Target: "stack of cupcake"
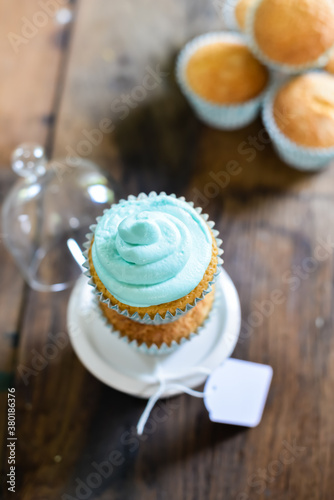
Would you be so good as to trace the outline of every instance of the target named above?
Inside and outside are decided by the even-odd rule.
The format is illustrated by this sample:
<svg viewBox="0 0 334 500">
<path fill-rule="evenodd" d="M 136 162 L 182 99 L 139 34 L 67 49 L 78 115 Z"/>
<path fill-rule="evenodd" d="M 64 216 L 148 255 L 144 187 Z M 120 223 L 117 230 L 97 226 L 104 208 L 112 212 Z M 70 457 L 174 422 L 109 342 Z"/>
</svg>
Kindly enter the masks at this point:
<svg viewBox="0 0 334 500">
<path fill-rule="evenodd" d="M 88 236 L 85 266 L 96 296 L 101 313 L 112 329 L 120 338 L 132 344 L 143 352 L 154 354 L 165 354 L 198 334 L 213 306 L 215 291 L 214 284 L 220 270 L 221 240 L 217 238 L 219 232 L 213 229 L 213 222 L 208 221 L 208 217 L 183 198 L 177 198 L 173 195 L 152 192 L 148 195 L 142 194 L 137 197 L 132 196 L 110 207 L 92 228 L 92 233 Z"/>
<path fill-rule="evenodd" d="M 223 15 L 228 27 L 236 32 L 209 33 L 198 37 L 187 44 L 181 52 L 177 62 L 177 78 L 182 89 L 196 113 L 204 122 L 219 129 L 232 130 L 246 125 L 254 119 L 263 105 L 263 115 L 264 123 L 278 153 L 285 162 L 298 169 L 311 170 L 323 167 L 334 157 L 334 76 L 330 73 L 334 67 L 334 0 L 226 0 L 223 9 Z"/>
</svg>

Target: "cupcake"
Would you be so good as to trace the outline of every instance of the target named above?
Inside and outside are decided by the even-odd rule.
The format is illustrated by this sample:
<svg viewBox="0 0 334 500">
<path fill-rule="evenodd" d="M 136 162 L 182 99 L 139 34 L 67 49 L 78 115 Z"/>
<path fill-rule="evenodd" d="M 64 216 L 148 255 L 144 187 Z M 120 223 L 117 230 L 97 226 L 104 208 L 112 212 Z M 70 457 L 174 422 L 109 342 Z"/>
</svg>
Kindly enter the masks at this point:
<svg viewBox="0 0 334 500">
<path fill-rule="evenodd" d="M 182 90 L 197 114 L 205 123 L 220 129 L 237 129 L 251 122 L 256 116 L 259 111 L 269 80 L 268 70 L 253 56 L 240 35 L 222 32 L 203 35 L 188 43 L 181 52 L 177 64 L 177 77 Z"/>
<path fill-rule="evenodd" d="M 306 73 L 290 80 L 277 89 L 273 90 L 267 97 L 264 108 L 264 122 L 276 148 L 282 159 L 292 166 L 305 170 L 317 169 L 327 164 L 334 156 L 334 76 L 321 71 Z"/>
<path fill-rule="evenodd" d="M 249 38 L 251 47 L 255 54 L 265 63 L 273 68 L 292 73 L 296 73 L 309 68 L 325 66 L 328 60 L 330 52 L 334 44 L 334 0 L 256 0 L 247 13 L 246 26 L 246 31 Z"/>
<path fill-rule="evenodd" d="M 164 193 L 158 195 L 154 192 L 149 195 L 140 194 L 138 198 L 131 196 L 126 200 L 122 200 L 105 212 L 93 229 L 88 246 L 86 267 L 96 294 L 99 299 L 102 312 L 114 331 L 129 341 L 135 341 L 139 347 L 142 343 L 148 348 L 165 346 L 169 347 L 191 337 L 205 321 L 212 307 L 214 294 L 214 282 L 219 272 L 220 256 L 222 252 L 219 248 L 221 241 L 216 239 L 218 233 L 212 229 L 213 223 L 207 221 L 207 216 L 201 214 L 201 209 L 194 209 L 192 203 L 187 203 L 184 198 L 177 198 L 173 195 L 169 196 Z"/>
</svg>

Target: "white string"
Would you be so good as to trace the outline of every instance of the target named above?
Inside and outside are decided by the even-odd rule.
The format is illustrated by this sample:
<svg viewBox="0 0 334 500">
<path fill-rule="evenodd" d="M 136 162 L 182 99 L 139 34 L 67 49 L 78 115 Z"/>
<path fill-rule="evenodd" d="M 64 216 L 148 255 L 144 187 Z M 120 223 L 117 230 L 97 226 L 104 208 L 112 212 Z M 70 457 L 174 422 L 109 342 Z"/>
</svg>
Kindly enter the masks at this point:
<svg viewBox="0 0 334 500">
<path fill-rule="evenodd" d="M 159 387 L 155 393 L 150 397 L 144 410 L 138 422 L 137 427 L 137 434 L 142 435 L 147 421 L 154 406 L 159 399 L 165 391 L 167 392 L 171 389 L 176 389 L 194 397 L 201 398 L 205 397 L 205 392 L 197 391 L 190 388 L 183 384 L 175 383 L 174 382 L 166 383 L 166 380 L 163 376 L 158 366 L 157 369 L 157 376 L 159 380 Z M 195 374 L 199 372 L 209 375 L 213 372 L 205 367 L 199 367 L 194 370 Z M 180 378 L 180 373 L 177 377 Z"/>
<path fill-rule="evenodd" d="M 137 427 L 137 433 L 138 435 L 142 435 L 146 423 L 153 408 L 155 404 L 163 393 L 164 393 L 166 387 L 164 382 L 162 382 L 159 387 L 155 394 L 152 395 L 149 399 L 145 408 L 138 422 Z"/>
</svg>

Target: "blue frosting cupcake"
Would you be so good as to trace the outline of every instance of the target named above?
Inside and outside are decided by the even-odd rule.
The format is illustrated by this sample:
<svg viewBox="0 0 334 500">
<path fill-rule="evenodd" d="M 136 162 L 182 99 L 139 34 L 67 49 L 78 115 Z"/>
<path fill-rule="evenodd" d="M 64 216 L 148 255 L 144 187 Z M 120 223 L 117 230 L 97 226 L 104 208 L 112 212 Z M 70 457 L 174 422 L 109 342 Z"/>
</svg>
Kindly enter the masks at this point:
<svg viewBox="0 0 334 500">
<path fill-rule="evenodd" d="M 219 247 L 221 240 L 217 239 L 218 232 L 213 229 L 213 223 L 208 221 L 208 216 L 202 215 L 200 208 L 194 209 L 192 203 L 187 203 L 184 198 L 178 198 L 174 195 L 169 196 L 164 193 L 158 195 L 154 192 L 149 195 L 140 194 L 138 198 L 131 196 L 126 200 L 122 200 L 108 209 L 93 228 L 87 246 L 87 273 L 98 297 L 104 315 L 117 331 L 126 334 L 133 331 L 132 339 L 138 336 L 138 342 L 144 342 L 148 345 L 178 341 L 194 332 L 206 318 L 212 305 L 213 293 L 213 284 L 219 272 L 222 251 Z M 166 323 L 175 323 L 172 328 L 166 329 Z"/>
</svg>

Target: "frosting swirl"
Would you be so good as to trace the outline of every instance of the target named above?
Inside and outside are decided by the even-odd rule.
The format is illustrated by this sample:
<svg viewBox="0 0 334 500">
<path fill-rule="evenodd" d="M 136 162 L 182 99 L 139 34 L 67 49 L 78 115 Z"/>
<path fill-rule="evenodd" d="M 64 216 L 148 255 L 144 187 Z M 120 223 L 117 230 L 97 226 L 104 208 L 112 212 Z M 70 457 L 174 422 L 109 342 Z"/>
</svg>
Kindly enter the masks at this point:
<svg viewBox="0 0 334 500">
<path fill-rule="evenodd" d="M 92 251 L 93 264 L 100 279 L 112 295 L 121 302 L 136 307 L 149 307 L 178 299 L 188 294 L 202 279 L 211 259 L 212 245 L 212 238 L 208 227 L 200 215 L 187 202 L 163 194 L 123 201 L 111 207 L 103 216 L 97 226 Z"/>
</svg>

